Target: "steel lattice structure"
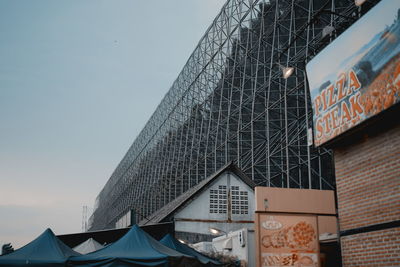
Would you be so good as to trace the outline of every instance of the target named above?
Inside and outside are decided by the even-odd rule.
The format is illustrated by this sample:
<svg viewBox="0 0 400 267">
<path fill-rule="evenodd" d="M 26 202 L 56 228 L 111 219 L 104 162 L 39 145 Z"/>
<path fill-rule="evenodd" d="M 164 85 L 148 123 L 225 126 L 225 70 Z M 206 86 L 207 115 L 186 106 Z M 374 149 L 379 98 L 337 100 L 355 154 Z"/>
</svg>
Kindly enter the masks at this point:
<svg viewBox="0 0 400 267">
<path fill-rule="evenodd" d="M 334 177 L 331 152 L 326 149 L 307 146 L 307 129 L 311 127 L 311 108 L 304 68 L 305 63 L 379 0 L 370 0 L 360 8 L 350 0 L 229 0 L 207 30 L 176 80 L 116 169 L 96 200 L 95 210 L 91 218 L 91 230 L 109 228 L 114 228 L 115 222 L 129 210 L 134 210 L 138 221 L 154 212 L 232 160 L 258 185 L 278 187 L 327 189 L 334 189 Z M 295 66 L 295 73 L 287 79 L 282 77 L 282 66 Z M 325 34 L 328 25 L 335 29 L 332 34 Z"/>
</svg>

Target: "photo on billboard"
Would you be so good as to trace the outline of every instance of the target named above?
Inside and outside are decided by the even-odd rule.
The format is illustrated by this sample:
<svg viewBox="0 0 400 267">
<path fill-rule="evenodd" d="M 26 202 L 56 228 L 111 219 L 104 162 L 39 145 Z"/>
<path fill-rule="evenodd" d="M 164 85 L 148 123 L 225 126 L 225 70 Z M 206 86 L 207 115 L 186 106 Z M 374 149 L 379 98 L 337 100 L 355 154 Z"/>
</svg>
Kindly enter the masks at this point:
<svg viewBox="0 0 400 267">
<path fill-rule="evenodd" d="M 400 102 L 400 0 L 384 0 L 379 3 L 309 62 L 306 67 L 313 109 L 314 142 L 316 146 L 322 145 L 364 121 Z"/>
</svg>

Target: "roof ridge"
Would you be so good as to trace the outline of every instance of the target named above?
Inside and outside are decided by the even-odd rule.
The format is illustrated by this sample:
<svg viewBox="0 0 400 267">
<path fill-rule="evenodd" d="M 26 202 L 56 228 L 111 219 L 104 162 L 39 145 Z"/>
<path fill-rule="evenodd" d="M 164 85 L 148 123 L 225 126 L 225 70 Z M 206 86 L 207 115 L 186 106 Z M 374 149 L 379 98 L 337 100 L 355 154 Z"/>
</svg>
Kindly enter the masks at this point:
<svg viewBox="0 0 400 267">
<path fill-rule="evenodd" d="M 201 191 L 201 189 L 219 176 L 226 171 L 230 171 L 237 175 L 241 180 L 254 190 L 255 184 L 249 177 L 240 170 L 240 168 L 235 165 L 233 161 L 231 161 L 219 169 L 214 173 L 201 181 L 196 185 L 192 187 L 170 202 L 151 214 L 145 219 L 142 220 L 137 224 L 142 225 L 147 225 L 151 223 L 159 223 L 167 217 L 173 212 L 178 209 L 190 198 L 194 195 Z"/>
</svg>

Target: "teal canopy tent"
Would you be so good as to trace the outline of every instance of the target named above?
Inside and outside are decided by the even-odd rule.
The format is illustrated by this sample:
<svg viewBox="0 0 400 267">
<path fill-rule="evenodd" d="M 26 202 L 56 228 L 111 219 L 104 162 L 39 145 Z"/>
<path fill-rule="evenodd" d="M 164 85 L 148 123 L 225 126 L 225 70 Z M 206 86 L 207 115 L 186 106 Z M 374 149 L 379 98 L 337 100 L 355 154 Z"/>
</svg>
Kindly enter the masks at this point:
<svg viewBox="0 0 400 267">
<path fill-rule="evenodd" d="M 197 258 L 204 266 L 221 266 L 225 264 L 213 259 L 206 256 L 186 245 L 180 242 L 176 239 L 170 234 L 165 235 L 160 241 L 160 243 L 161 243 L 168 247 L 185 254 L 190 255 Z"/>
<path fill-rule="evenodd" d="M 31 242 L 23 247 L 18 249 L 11 253 L 6 255 L 0 256 L 0 265 L 1 267 L 5 266 L 9 267 L 22 266 L 39 267 L 54 266 L 65 266 L 66 260 L 71 256 L 76 256 L 81 255 L 74 251 L 57 238 L 51 230 L 47 228 L 41 235 Z"/>
<path fill-rule="evenodd" d="M 83 266 L 87 267 L 92 266 L 112 267 L 116 266 L 120 267 L 135 266 L 203 266 L 197 259 L 191 256 L 184 254 L 165 246 L 140 229 L 136 224 L 120 239 L 112 244 L 102 249 L 88 254 L 75 257 L 71 257 L 68 261 L 68 266 Z"/>
</svg>

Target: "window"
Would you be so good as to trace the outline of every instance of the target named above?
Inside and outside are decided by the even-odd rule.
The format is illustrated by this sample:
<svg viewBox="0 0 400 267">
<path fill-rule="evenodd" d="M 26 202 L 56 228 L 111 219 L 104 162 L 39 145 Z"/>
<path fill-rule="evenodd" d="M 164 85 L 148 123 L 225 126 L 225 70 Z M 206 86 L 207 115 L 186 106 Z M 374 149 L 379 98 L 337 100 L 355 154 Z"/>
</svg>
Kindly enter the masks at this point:
<svg viewBox="0 0 400 267">
<path fill-rule="evenodd" d="M 219 184 L 218 189 L 211 189 L 210 192 L 210 213 L 221 214 L 226 214 L 227 212 L 227 187 L 224 185 L 220 185 Z"/>
<path fill-rule="evenodd" d="M 210 213 L 215 214 L 226 214 L 228 207 L 228 197 L 227 186 L 223 185 L 220 185 L 216 188 L 210 189 L 210 196 L 209 209 Z M 247 191 L 240 190 L 240 186 L 231 186 L 231 211 L 233 215 L 244 215 L 249 213 L 248 195 Z"/>
<path fill-rule="evenodd" d="M 232 214 L 235 215 L 241 215 L 248 214 L 248 192 L 246 191 L 241 191 L 239 187 L 240 186 L 231 186 L 232 198 Z"/>
</svg>

